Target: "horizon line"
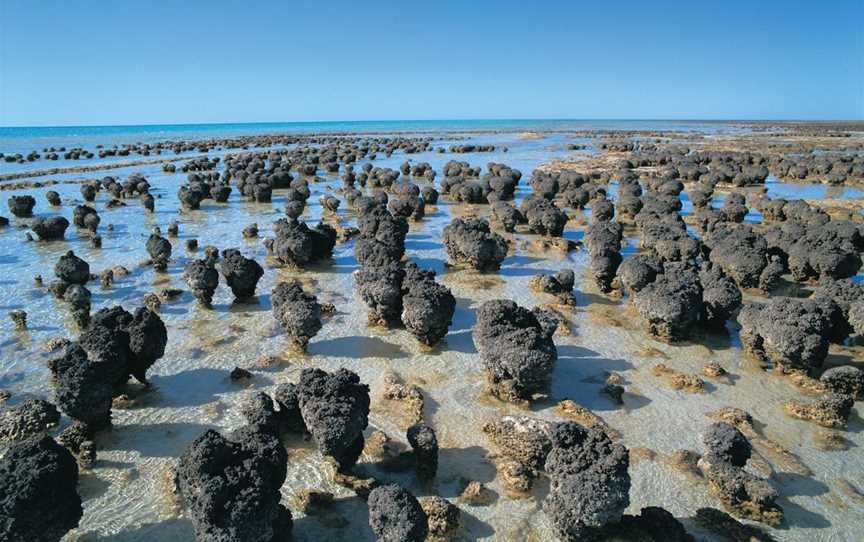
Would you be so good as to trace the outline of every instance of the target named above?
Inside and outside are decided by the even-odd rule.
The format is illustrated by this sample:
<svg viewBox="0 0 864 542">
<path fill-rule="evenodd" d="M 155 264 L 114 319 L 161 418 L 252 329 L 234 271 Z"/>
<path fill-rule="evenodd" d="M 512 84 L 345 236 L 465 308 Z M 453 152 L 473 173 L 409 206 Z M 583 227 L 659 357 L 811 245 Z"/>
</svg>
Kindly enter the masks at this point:
<svg viewBox="0 0 864 542">
<path fill-rule="evenodd" d="M 256 121 L 177 122 L 147 123 L 89 124 L 72 124 L 0 125 L 0 129 L 14 129 L 37 128 L 43 129 L 62 128 L 106 128 L 180 126 L 219 126 L 242 125 L 280 125 L 303 124 L 352 124 L 375 123 L 447 122 L 489 122 L 562 121 L 566 122 L 583 121 L 591 122 L 606 121 L 669 122 L 745 123 L 750 122 L 807 123 L 864 123 L 864 118 L 857 119 L 841 118 L 812 119 L 790 118 L 676 118 L 622 117 L 587 117 L 583 118 L 551 117 L 526 117 L 524 118 L 440 118 L 396 119 L 332 120 Z"/>
</svg>

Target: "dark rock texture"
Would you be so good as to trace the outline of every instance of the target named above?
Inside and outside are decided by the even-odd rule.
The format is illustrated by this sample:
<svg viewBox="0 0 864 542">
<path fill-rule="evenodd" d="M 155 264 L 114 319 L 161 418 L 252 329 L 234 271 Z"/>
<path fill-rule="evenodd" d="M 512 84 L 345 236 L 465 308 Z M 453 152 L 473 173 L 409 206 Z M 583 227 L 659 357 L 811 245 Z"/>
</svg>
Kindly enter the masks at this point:
<svg viewBox="0 0 864 542">
<path fill-rule="evenodd" d="M 0 540 L 11 542 L 58 542 L 70 530 L 77 527 L 82 514 L 81 499 L 77 492 L 78 476 L 78 467 L 73 456 L 49 436 L 27 440 L 11 445 L 0 462 Z"/>
<path fill-rule="evenodd" d="M 369 514 L 369 523 L 379 542 L 423 542 L 426 538 L 428 531 L 427 517 L 416 498 L 403 488 L 394 484 L 376 487 L 370 493 L 368 498 Z"/>
<path fill-rule="evenodd" d="M 258 282 L 264 273 L 263 268 L 254 259 L 246 258 L 236 249 L 227 249 L 222 252 L 223 259 L 220 264 L 220 267 L 223 277 L 237 299 L 246 299 L 254 296 L 256 287 Z"/>
<path fill-rule="evenodd" d="M 444 229 L 443 238 L 450 260 L 457 264 L 467 265 L 478 270 L 493 270 L 497 269 L 506 256 L 508 248 L 507 243 L 502 237 L 490 231 L 488 222 L 482 219 L 469 219 L 465 220 L 456 218 Z"/>
<path fill-rule="evenodd" d="M 62 239 L 69 225 L 69 221 L 65 218 L 61 216 L 56 216 L 48 218 L 38 218 L 33 221 L 31 228 L 37 235 L 39 239 L 45 241 Z"/>
<path fill-rule="evenodd" d="M 452 322 L 452 317 L 455 311 L 456 301 L 449 288 L 435 281 L 435 271 L 421 269 L 412 262 L 407 265 L 403 286 L 402 310 L 401 319 L 406 328 L 422 343 L 428 346 L 434 345 L 445 336 Z"/>
<path fill-rule="evenodd" d="M 317 369 L 306 369 L 302 370 L 298 387 L 298 402 L 303 420 L 321 453 L 334 459 L 342 470 L 348 469 L 355 464 L 364 446 L 363 432 L 367 426 L 370 402 L 368 385 L 361 384 L 358 376 L 353 372 L 343 369 L 330 373 Z"/>
<path fill-rule="evenodd" d="M 178 485 L 199 541 L 219 542 L 228 541 L 268 542 L 287 539 L 292 527 L 291 511 L 279 504 L 281 497 L 280 488 L 286 477 L 287 452 L 276 436 L 244 427 L 228 439 L 215 431 L 209 430 L 196 439 L 180 458 L 177 470 Z"/>
<path fill-rule="evenodd" d="M 214 262 L 208 259 L 197 259 L 191 261 L 185 266 L 183 276 L 193 295 L 201 304 L 208 306 L 212 303 L 212 299 L 219 282 L 219 274 L 216 269 Z"/>
<path fill-rule="evenodd" d="M 764 362 L 771 362 L 779 369 L 786 371 L 791 370 L 801 370 L 812 374 L 818 370 L 828 353 L 829 335 L 831 321 L 829 309 L 823 304 L 811 299 L 805 300 L 790 298 L 773 298 L 765 305 L 747 304 L 741 310 L 737 319 L 741 325 L 740 337 L 745 351 Z"/>
<path fill-rule="evenodd" d="M 546 459 L 545 469 L 551 480 L 550 491 L 543 503 L 543 509 L 552 521 L 560 537 L 564 540 L 576 540 L 589 539 L 596 536 L 598 529 L 621 520 L 624 511 L 629 505 L 630 478 L 628 473 L 629 457 L 627 449 L 611 441 L 607 434 L 598 428 L 587 429 L 575 423 L 567 422 L 558 424 L 551 435 L 552 447 Z"/>
<path fill-rule="evenodd" d="M 409 427 L 407 431 L 407 439 L 413 450 L 417 475 L 422 480 L 430 480 L 434 479 L 437 472 L 438 464 L 438 452 L 439 448 L 437 438 L 434 429 L 426 424 L 421 423 Z"/>
<path fill-rule="evenodd" d="M 305 292 L 297 280 L 279 283 L 274 289 L 271 296 L 272 310 L 274 316 L 298 348 L 305 350 L 311 338 L 315 336 L 323 325 L 321 319 L 321 306 L 314 295 Z"/>
<path fill-rule="evenodd" d="M 557 357 L 557 351 L 552 339 L 552 330 L 543 327 L 532 312 L 508 300 L 495 300 L 484 303 L 478 311 L 473 336 L 486 370 L 491 392 L 503 400 L 518 401 L 530 399 L 534 393 L 545 391 Z"/>
</svg>

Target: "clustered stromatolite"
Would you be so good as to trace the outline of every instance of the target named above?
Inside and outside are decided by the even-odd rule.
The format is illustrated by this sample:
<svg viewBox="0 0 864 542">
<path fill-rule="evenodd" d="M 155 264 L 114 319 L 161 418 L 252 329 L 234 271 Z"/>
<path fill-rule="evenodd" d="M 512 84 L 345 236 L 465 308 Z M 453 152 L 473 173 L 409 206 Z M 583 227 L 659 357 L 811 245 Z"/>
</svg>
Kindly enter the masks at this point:
<svg viewBox="0 0 864 542">
<path fill-rule="evenodd" d="M 473 332 L 474 339 L 484 364 L 491 393 L 504 400 L 515 401 L 530 400 L 534 394 L 545 391 L 557 358 L 557 351 L 551 336 L 555 328 L 544 327 L 533 312 L 507 300 L 493 300 L 483 304 L 477 312 L 477 320 Z"/>
</svg>

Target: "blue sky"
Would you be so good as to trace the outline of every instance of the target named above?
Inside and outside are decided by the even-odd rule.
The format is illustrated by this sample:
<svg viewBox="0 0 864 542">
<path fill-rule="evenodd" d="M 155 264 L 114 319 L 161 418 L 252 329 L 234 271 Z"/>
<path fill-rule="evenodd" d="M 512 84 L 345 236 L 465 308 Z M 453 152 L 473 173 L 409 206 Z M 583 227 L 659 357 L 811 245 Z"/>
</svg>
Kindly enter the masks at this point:
<svg viewBox="0 0 864 542">
<path fill-rule="evenodd" d="M 666 2 L 486 1 L 389 2 L 295 1 L 108 1 L 0 0 L 0 126 L 322 120 L 515 118 L 729 118 L 864 119 L 864 0 L 811 2 L 787 1 Z"/>
</svg>

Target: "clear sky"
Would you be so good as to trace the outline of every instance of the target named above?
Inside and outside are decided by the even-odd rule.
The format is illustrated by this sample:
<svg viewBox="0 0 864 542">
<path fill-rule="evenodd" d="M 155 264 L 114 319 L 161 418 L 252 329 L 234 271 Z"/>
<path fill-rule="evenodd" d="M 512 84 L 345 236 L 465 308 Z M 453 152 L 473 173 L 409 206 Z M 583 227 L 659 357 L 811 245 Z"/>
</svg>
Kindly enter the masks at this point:
<svg viewBox="0 0 864 542">
<path fill-rule="evenodd" d="M 484 1 L 265 1 L 0 0 L 0 126 L 335 120 L 523 118 L 633 118 L 864 119 L 864 0 L 640 1 Z"/>
</svg>

